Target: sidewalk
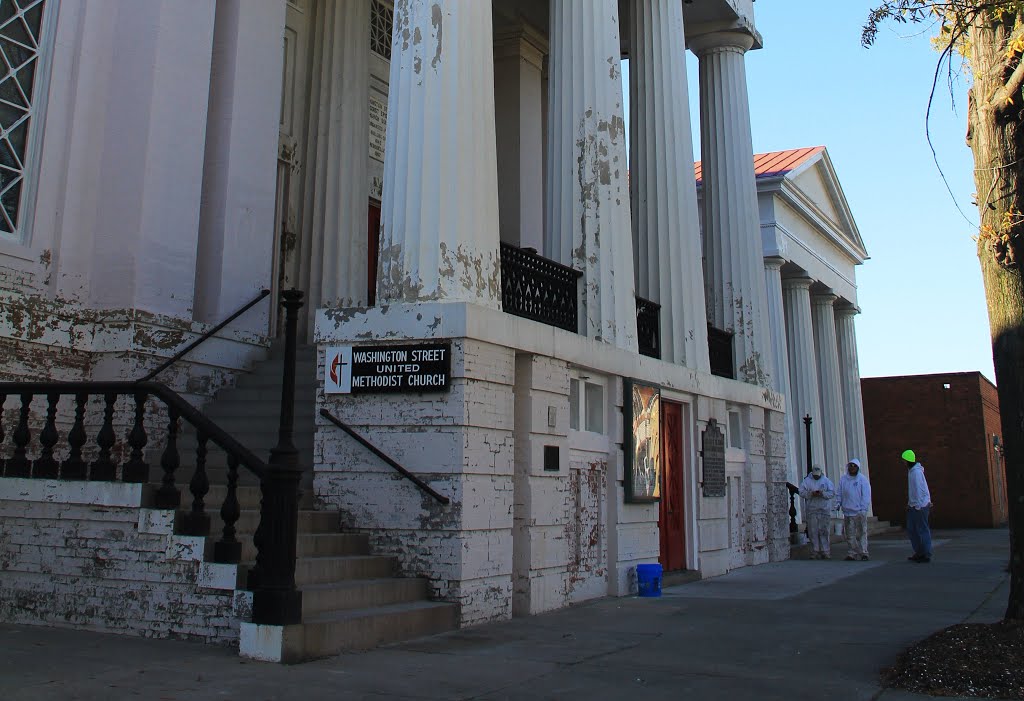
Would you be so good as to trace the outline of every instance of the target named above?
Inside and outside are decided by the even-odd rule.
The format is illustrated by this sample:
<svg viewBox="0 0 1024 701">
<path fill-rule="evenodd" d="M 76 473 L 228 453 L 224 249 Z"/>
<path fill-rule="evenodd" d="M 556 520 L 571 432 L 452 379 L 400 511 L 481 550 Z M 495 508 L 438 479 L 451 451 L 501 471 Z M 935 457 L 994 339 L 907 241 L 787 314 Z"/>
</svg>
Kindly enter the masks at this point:
<svg viewBox="0 0 1024 701">
<path fill-rule="evenodd" d="M 1007 530 L 935 532 L 935 561 L 924 565 L 907 562 L 909 547 L 901 537 L 872 540 L 870 562 L 845 562 L 838 547 L 833 561 L 791 561 L 738 570 L 726 576 L 667 589 L 662 599 L 605 599 L 569 610 L 470 629 L 375 650 L 289 667 L 243 661 L 231 650 L 174 641 L 160 641 L 46 628 L 0 625 L 0 697 L 7 701 L 73 699 L 149 699 L 195 701 L 218 699 L 332 699 L 679 699 L 778 700 L 812 699 L 904 701 L 929 697 L 879 689 L 877 672 L 909 644 L 941 628 L 967 619 L 984 621 L 1000 619 L 1007 600 Z"/>
</svg>

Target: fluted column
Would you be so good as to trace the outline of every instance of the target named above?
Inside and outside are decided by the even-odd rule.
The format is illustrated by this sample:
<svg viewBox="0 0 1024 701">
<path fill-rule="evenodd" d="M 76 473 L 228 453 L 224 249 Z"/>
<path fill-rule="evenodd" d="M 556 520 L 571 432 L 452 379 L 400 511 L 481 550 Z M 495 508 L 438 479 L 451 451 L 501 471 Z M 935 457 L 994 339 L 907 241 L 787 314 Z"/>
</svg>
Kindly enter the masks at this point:
<svg viewBox="0 0 1024 701">
<path fill-rule="evenodd" d="M 787 473 L 789 483 L 798 484 L 802 476 L 798 467 L 800 461 L 796 453 L 801 449 L 795 427 L 789 416 L 793 412 L 787 344 L 785 318 L 781 274 L 782 258 L 776 257 L 764 258 L 766 295 L 768 314 L 768 326 L 771 337 L 773 365 L 771 369 L 772 388 L 786 397 L 787 405 L 786 433 L 787 453 Z"/>
<path fill-rule="evenodd" d="M 854 306 L 845 305 L 835 307 L 836 330 L 845 424 L 847 448 L 850 457 L 859 458 L 865 474 L 869 473 L 859 364 L 855 328 L 855 317 L 860 311 Z"/>
<path fill-rule="evenodd" d="M 812 465 L 807 465 L 806 458 L 804 416 L 811 415 L 812 463 L 823 463 L 822 428 L 823 421 L 820 404 L 818 377 L 809 289 L 812 281 L 807 277 L 783 279 L 782 285 L 790 378 L 790 394 L 787 398 L 787 410 L 790 430 L 797 438 L 797 463 L 800 475 L 806 474 Z"/>
<path fill-rule="evenodd" d="M 631 3 L 630 103 L 632 108 L 630 181 L 637 294 L 660 304 L 662 359 L 708 372 L 709 366 L 699 224 L 695 181 L 692 175 L 693 152 L 691 141 L 682 5 L 678 0 L 636 0 Z"/>
<path fill-rule="evenodd" d="M 411 302 L 429 300 L 462 301 L 500 308 L 500 279 L 491 3 L 451 0 L 406 0 L 395 4 L 395 29 L 391 64 L 382 207 L 382 230 L 377 293 L 381 302 Z"/>
<path fill-rule="evenodd" d="M 369 82 L 369 2 L 319 2 L 314 27 L 313 79 L 310 91 L 310 116 L 305 162 L 306 166 L 300 255 L 308 258 L 310 264 L 301 266 L 300 286 L 308 292 L 310 303 L 306 312 L 311 320 L 317 307 L 362 306 L 367 305 L 367 219 L 369 188 L 367 175 Z"/>
<path fill-rule="evenodd" d="M 837 483 L 850 456 L 847 454 L 845 422 L 844 418 L 835 321 L 834 306 L 837 296 L 831 293 L 818 293 L 811 296 L 815 348 L 818 362 L 819 382 L 823 421 L 826 473 Z"/>
<path fill-rule="evenodd" d="M 548 161 L 548 186 L 545 255 L 584 272 L 580 285 L 580 333 L 629 350 L 637 350 L 633 260 L 622 91 L 618 7 L 617 0 L 557 0 L 550 3 L 549 113 L 547 155 Z"/>
<path fill-rule="evenodd" d="M 716 32 L 691 39 L 690 47 L 699 58 L 703 201 L 703 228 L 705 237 L 707 318 L 715 327 L 734 332 L 734 355 L 737 378 L 753 384 L 768 386 L 771 365 L 771 349 L 765 324 L 767 318 L 762 263 L 762 251 L 744 58 L 753 41 L 750 35 L 738 32 Z"/>
</svg>

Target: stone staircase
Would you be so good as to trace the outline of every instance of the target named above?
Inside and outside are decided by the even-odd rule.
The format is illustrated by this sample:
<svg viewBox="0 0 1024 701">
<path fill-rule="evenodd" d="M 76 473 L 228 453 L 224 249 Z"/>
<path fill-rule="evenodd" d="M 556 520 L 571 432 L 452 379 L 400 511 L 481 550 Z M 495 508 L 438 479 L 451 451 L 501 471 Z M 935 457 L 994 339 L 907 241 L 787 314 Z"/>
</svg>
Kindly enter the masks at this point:
<svg viewBox="0 0 1024 701">
<path fill-rule="evenodd" d="M 287 626 L 290 642 L 277 661 L 295 662 L 446 631 L 458 627 L 458 608 L 454 604 L 431 601 L 427 579 L 399 577 L 396 557 L 371 554 L 367 534 L 341 533 L 339 512 L 313 510 L 311 469 L 303 477 L 298 529 L 296 585 L 302 592 L 302 626 Z M 278 412 L 280 403 L 282 350 L 278 349 L 230 388 L 223 390 L 203 410 L 206 415 L 257 455 L 267 455 L 278 439 Z M 301 465 L 312 466 L 316 382 L 316 347 L 299 348 L 296 378 L 295 442 Z M 256 477 L 241 469 L 237 494 L 242 512 L 235 528 L 243 548 L 237 586 L 244 591 L 246 575 L 257 557 L 252 538 L 259 521 L 260 493 Z M 223 523 L 218 512 L 226 494 L 226 456 L 212 445 L 207 458 L 207 472 L 211 485 L 205 501 L 211 517 L 210 535 L 206 540 L 207 561 L 212 559 L 213 545 L 222 535 Z M 192 501 L 186 483 L 192 473 L 197 437 L 191 432 L 184 432 L 178 441 L 182 460 L 179 482 L 184 482 L 179 525 Z"/>
</svg>

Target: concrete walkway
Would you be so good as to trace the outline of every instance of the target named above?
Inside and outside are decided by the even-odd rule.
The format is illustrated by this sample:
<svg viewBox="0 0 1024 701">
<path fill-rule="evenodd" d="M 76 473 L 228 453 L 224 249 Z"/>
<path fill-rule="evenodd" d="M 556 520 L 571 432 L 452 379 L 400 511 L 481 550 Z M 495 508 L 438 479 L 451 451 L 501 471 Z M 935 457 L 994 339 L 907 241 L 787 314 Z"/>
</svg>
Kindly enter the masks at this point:
<svg viewBox="0 0 1024 701">
<path fill-rule="evenodd" d="M 662 599 L 605 599 L 569 610 L 470 629 L 375 650 L 289 667 L 242 661 L 230 650 L 174 641 L 159 641 L 47 628 L 0 625 L 0 698 L 7 701 L 65 699 L 149 699 L 195 701 L 210 699 L 588 699 L 757 699 L 879 699 L 895 701 L 927 697 L 879 689 L 877 672 L 910 643 L 948 625 L 968 620 L 998 620 L 1006 604 L 1008 535 L 1006 530 L 936 532 L 935 560 L 927 566 L 906 561 L 909 548 L 902 538 L 875 539 L 870 562 L 792 561 L 744 569 L 719 578 L 667 589 Z"/>
</svg>

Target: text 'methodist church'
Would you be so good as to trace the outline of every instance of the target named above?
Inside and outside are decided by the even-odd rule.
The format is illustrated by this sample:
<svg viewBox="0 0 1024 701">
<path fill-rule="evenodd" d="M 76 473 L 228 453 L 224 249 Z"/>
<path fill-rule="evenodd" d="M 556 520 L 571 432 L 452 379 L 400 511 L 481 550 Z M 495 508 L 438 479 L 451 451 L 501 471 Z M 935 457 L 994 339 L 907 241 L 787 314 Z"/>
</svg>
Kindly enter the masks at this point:
<svg viewBox="0 0 1024 701">
<path fill-rule="evenodd" d="M 761 47 L 751 0 L 5 0 L 0 4 L 0 348 L 5 382 L 135 380 L 267 289 L 272 293 L 156 377 L 259 455 L 275 445 L 285 317 L 275 300 L 289 288 L 302 291 L 294 441 L 304 470 L 302 508 L 337 515 L 334 531 L 360 535 L 370 553 L 391 558 L 394 576 L 423 582 L 425 603 L 447 604 L 447 625 L 471 625 L 636 591 L 636 565 L 659 562 L 703 577 L 790 557 L 788 483 L 798 484 L 808 468 L 803 417 L 810 416 L 812 459 L 836 479 L 850 456 L 867 463 L 854 320 L 858 312 L 855 268 L 868 258 L 839 181 L 823 146 L 757 155 L 753 158 L 745 53 Z M 230 642 L 247 636 L 242 578 L 212 576 L 200 546 L 194 567 L 167 568 L 167 583 L 141 576 L 142 593 L 128 605 L 153 622 L 148 633 L 87 601 L 97 613 L 83 615 L 85 592 L 105 587 L 102 568 L 79 568 L 59 532 L 39 525 L 75 523 L 76 529 L 121 515 L 127 538 L 104 544 L 105 552 L 161 537 L 149 572 L 182 536 L 150 514 L 144 488 L 133 503 L 116 475 L 108 485 L 89 479 L 43 479 L 28 466 L 0 477 L 0 514 L 15 533 L 59 533 L 39 548 L 42 566 L 0 538 L 0 559 L 9 564 L 0 598 L 33 604 L 0 606 L 0 617 Z M 45 392 L 25 403 L 7 394 L 0 454 L 22 465 L 89 451 L 95 440 L 75 446 L 73 396 L 49 420 Z M 113 447 L 98 443 L 102 455 L 153 456 L 152 483 L 163 439 L 152 430 L 145 447 L 131 429 L 130 396 L 110 401 Z M 338 419 L 448 502 L 403 477 L 322 413 Z M 226 621 L 214 630 L 207 616 L 178 617 L 163 602 L 192 601 Z M 699 85 L 688 85 L 686 51 L 699 59 Z M 132 580 L 133 555 L 124 556 L 118 580 Z M 700 130 L 701 161 L 695 165 L 690 138 Z M 699 114 L 690 115 L 689 90 L 699 91 Z"/>
</svg>

